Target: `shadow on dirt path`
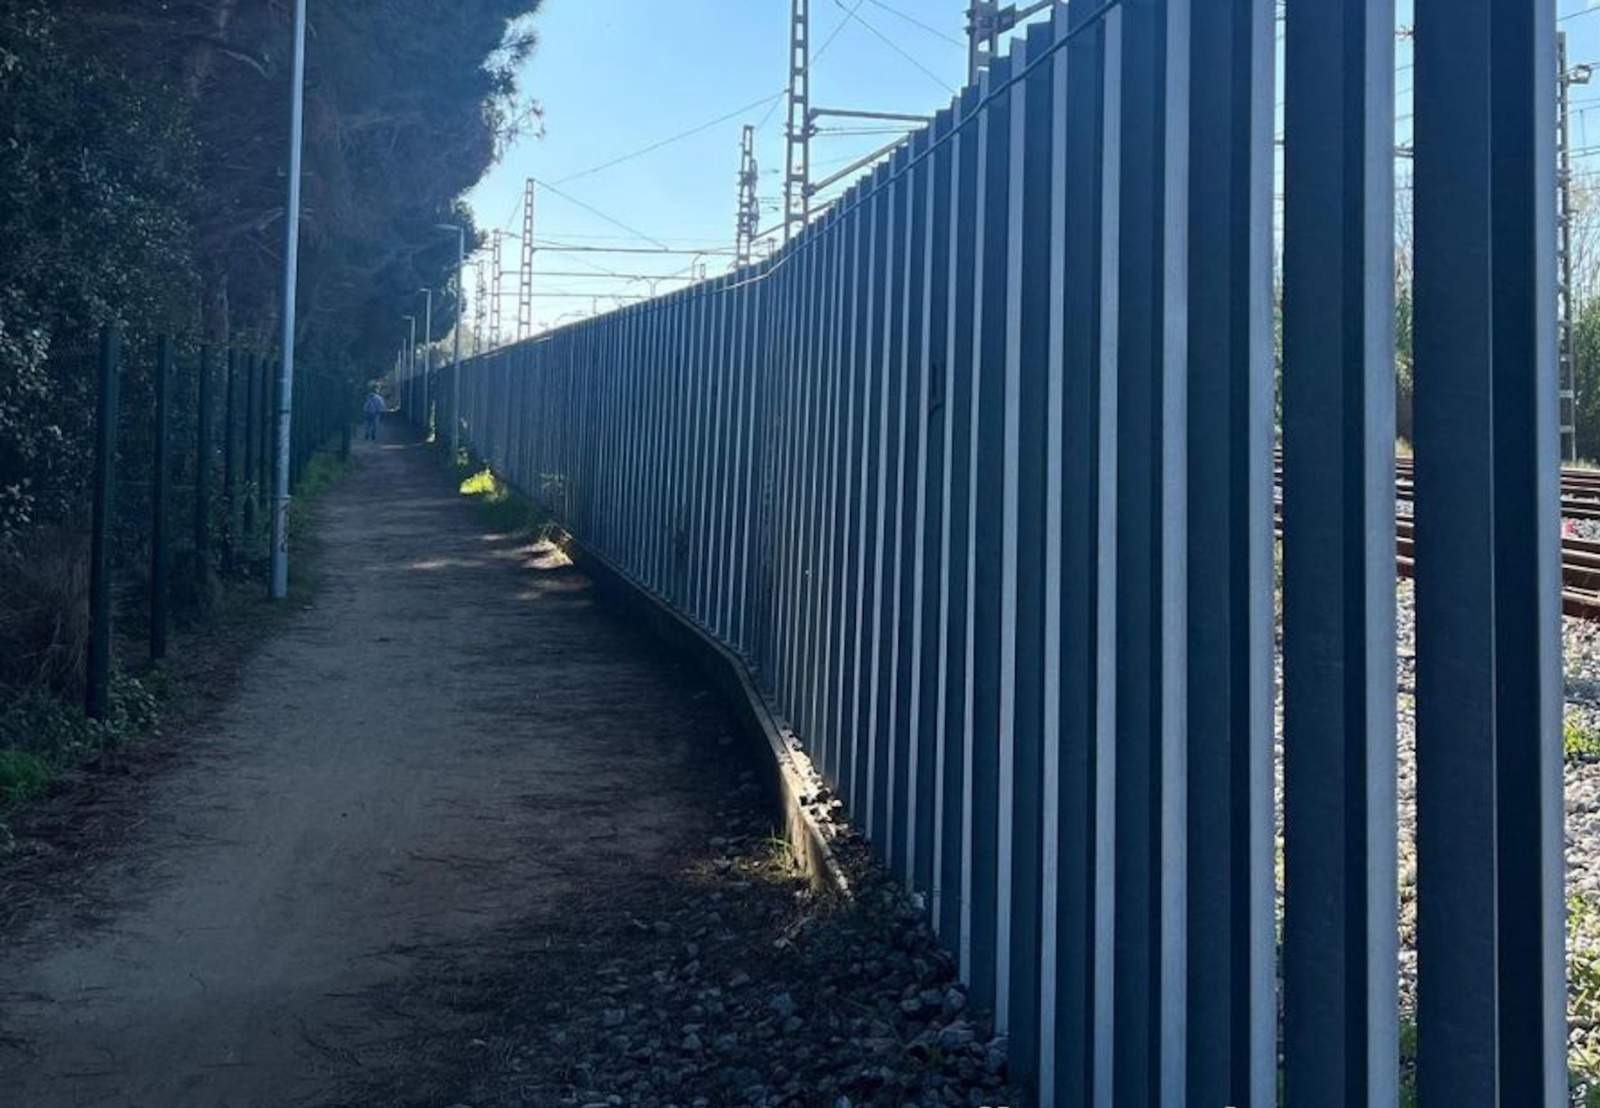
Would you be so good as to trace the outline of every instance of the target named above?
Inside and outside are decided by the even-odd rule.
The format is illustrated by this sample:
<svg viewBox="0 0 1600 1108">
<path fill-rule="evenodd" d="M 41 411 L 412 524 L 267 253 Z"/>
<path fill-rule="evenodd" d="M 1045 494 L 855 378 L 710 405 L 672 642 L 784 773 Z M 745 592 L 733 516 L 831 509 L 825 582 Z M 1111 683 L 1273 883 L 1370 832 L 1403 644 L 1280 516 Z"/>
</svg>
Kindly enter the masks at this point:
<svg viewBox="0 0 1600 1108">
<path fill-rule="evenodd" d="M 484 533 L 420 447 L 389 441 L 361 446 L 356 472 L 319 504 L 320 582 L 317 600 L 260 648 L 228 704 L 185 739 L 189 752 L 149 787 L 143 815 L 118 847 L 63 889 L 34 889 L 42 908 L 0 957 L 0 1102 L 33 1108 L 75 1105 L 273 1105 L 312 1102 L 406 1064 L 400 1045 L 449 1012 L 374 1008 L 369 998 L 413 974 L 428 950 L 492 950 L 497 931 L 582 906 L 591 913 L 680 867 L 682 849 L 713 834 L 731 770 L 714 752 L 727 740 L 722 711 L 639 634 L 596 608 L 588 581 L 547 550 Z M 98 923 L 84 925 L 86 896 Z"/>
</svg>

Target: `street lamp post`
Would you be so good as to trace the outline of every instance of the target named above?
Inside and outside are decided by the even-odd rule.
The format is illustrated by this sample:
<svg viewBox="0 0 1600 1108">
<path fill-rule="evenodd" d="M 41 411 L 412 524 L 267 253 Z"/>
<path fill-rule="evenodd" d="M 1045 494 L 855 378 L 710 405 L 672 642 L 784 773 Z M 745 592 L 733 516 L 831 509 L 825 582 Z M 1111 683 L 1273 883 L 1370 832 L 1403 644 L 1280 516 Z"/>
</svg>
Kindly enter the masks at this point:
<svg viewBox="0 0 1600 1108">
<path fill-rule="evenodd" d="M 458 239 L 458 261 L 456 269 L 456 290 L 457 306 L 454 333 L 452 363 L 452 394 L 450 418 L 451 422 L 450 437 L 451 460 L 453 465 L 459 452 L 460 353 L 461 319 L 463 303 L 466 228 L 462 225 L 441 223 L 435 226 L 440 230 L 456 232 Z"/>
<path fill-rule="evenodd" d="M 294 372 L 295 322 L 300 207 L 305 55 L 306 0 L 295 0 L 293 13 L 289 159 L 285 235 L 281 354 L 274 468 L 274 509 L 272 521 L 271 574 L 270 597 L 276 601 L 287 598 L 287 562 L 292 394 Z"/>
</svg>

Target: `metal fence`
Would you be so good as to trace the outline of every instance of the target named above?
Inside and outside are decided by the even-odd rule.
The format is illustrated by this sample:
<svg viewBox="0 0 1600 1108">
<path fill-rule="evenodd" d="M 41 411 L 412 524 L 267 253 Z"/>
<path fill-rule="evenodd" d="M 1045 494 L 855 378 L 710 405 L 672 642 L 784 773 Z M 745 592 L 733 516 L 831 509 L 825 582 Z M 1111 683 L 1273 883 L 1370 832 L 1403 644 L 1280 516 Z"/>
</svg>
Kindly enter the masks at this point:
<svg viewBox="0 0 1600 1108">
<path fill-rule="evenodd" d="M 742 653 L 888 866 L 926 897 L 931 920 L 1047 1105 L 1394 1105 L 1398 1097 L 1393 279 L 1394 9 L 1384 0 L 1290 2 L 1285 11 L 1281 422 L 1275 404 L 1273 248 L 1275 45 L 1273 0 L 1114 0 L 1062 8 L 775 257 L 754 267 L 481 357 L 463 366 L 461 420 L 472 448 L 637 582 Z M 1417 595 L 1419 1094 L 1425 1106 L 1559 1104 L 1566 1100 L 1554 341 L 1552 6 L 1509 0 L 1415 0 L 1415 571 Z M 1273 454 L 1283 454 L 1282 599 L 1275 599 Z M 1275 754 L 1275 617 L 1281 611 L 1283 726 Z"/>
<path fill-rule="evenodd" d="M 187 335 L 148 334 L 107 327 L 94 350 L 69 347 L 58 355 L 94 402 L 94 443 L 88 471 L 58 475 L 83 507 L 68 519 L 41 521 L 74 537 L 82 531 L 90 590 L 85 699 L 89 715 L 100 718 L 108 711 L 114 650 L 113 617 L 130 616 L 146 625 L 150 661 L 165 657 L 173 614 L 208 606 L 213 573 L 241 574 L 267 555 L 274 414 L 278 409 L 275 358 L 262 351 L 206 345 Z M 291 488 L 298 488 L 311 457 L 338 437 L 346 453 L 354 399 L 352 385 L 342 375 L 296 367 L 289 459 Z"/>
</svg>

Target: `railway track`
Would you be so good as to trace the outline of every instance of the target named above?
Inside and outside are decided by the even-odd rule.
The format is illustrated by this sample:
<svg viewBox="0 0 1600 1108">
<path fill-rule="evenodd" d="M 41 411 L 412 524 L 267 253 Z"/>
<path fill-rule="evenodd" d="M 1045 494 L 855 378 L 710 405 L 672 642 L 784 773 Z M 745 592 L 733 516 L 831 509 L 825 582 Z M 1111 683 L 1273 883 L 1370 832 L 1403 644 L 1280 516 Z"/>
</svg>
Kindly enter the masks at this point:
<svg viewBox="0 0 1600 1108">
<path fill-rule="evenodd" d="M 1574 617 L 1600 621 L 1600 541 L 1563 534 L 1561 540 L 1562 600 L 1564 613 Z M 1600 521 L 1600 471 L 1564 467 L 1561 476 L 1561 514 L 1563 521 Z M 1414 568 L 1414 544 L 1412 519 L 1402 516 L 1396 520 L 1397 567 L 1401 576 L 1412 577 Z M 1414 495 L 1414 475 L 1412 459 L 1398 459 L 1396 463 L 1396 501 L 1411 503 Z M 1281 538 L 1281 507 L 1277 527 Z M 1281 460 L 1278 478 L 1281 483 Z"/>
</svg>

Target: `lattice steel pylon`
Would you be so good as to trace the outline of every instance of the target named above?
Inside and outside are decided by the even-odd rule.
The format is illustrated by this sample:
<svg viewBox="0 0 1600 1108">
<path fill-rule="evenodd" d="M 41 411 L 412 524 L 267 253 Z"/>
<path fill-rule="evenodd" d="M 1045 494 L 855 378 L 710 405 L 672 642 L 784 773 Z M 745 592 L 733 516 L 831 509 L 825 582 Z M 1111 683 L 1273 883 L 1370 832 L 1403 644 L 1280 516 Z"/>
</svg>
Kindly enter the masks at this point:
<svg viewBox="0 0 1600 1108">
<path fill-rule="evenodd" d="M 786 132 L 785 211 L 784 236 L 786 241 L 805 227 L 809 217 L 810 185 L 810 140 L 812 132 L 809 91 L 809 0 L 792 0 L 790 48 L 790 76 L 788 92 L 788 118 Z"/>
<path fill-rule="evenodd" d="M 967 82 L 975 85 L 979 76 L 997 53 L 1000 33 L 999 6 L 994 0 L 973 0 L 967 11 L 968 59 Z"/>
<path fill-rule="evenodd" d="M 518 339 L 523 340 L 532 337 L 533 325 L 533 300 L 532 279 L 534 252 L 533 237 L 535 196 L 534 191 L 535 181 L 530 177 L 526 182 L 523 210 L 523 225 L 519 274 Z"/>
<path fill-rule="evenodd" d="M 485 324 L 489 307 L 484 261 L 480 255 L 476 268 L 476 286 L 474 304 L 473 346 L 475 354 L 481 352 L 484 344 Z"/>
<path fill-rule="evenodd" d="M 757 194 L 759 172 L 754 153 L 754 126 L 746 124 L 743 128 L 741 142 L 741 156 L 738 180 L 738 201 L 736 221 L 735 262 L 739 269 L 749 265 L 752 260 L 754 244 L 759 230 L 760 209 Z"/>
<path fill-rule="evenodd" d="M 502 288 L 503 266 L 501 245 L 505 233 L 497 230 L 493 234 L 492 239 L 490 265 L 489 323 L 490 345 L 497 348 L 502 342 Z"/>
</svg>

